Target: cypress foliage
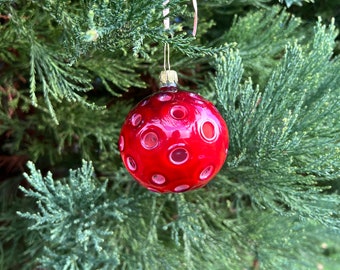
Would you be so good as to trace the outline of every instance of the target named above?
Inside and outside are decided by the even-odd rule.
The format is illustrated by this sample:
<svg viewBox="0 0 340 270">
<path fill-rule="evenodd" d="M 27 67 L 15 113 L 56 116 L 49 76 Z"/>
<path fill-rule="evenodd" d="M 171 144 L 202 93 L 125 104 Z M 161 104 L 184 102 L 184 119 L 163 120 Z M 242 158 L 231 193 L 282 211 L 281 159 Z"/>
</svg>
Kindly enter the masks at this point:
<svg viewBox="0 0 340 270">
<path fill-rule="evenodd" d="M 162 24 L 162 1 L 16 1 L 0 0 L 0 269 L 271 269 L 337 269 L 340 264 L 340 196 L 340 98 L 339 19 L 334 11 L 340 4 L 332 1 L 332 10 L 315 1 L 289 0 L 199 1 L 200 16 L 198 37 L 192 37 L 192 9 L 186 0 L 170 0 L 171 29 L 164 32 Z M 179 72 L 181 88 L 198 92 L 214 102 L 228 124 L 230 136 L 230 148 L 225 166 L 212 182 L 200 190 L 178 194 L 154 194 L 139 186 L 122 166 L 117 145 L 121 125 L 130 108 L 138 101 L 157 89 L 157 77 L 163 66 L 163 44 L 170 43 L 172 68 Z M 312 9 L 323 18 L 316 19 L 309 14 Z"/>
</svg>

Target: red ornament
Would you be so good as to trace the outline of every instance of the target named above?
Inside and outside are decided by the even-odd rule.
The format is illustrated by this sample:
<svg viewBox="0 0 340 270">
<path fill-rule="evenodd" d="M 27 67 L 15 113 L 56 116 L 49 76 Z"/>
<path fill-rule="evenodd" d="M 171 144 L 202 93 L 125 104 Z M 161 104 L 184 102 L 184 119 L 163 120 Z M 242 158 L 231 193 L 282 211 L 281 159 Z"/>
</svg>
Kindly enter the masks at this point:
<svg viewBox="0 0 340 270">
<path fill-rule="evenodd" d="M 124 165 L 132 176 L 142 185 L 154 192 L 182 192 L 199 188 L 204 186 L 218 173 L 225 161 L 227 155 L 229 140 L 226 123 L 212 103 L 206 100 L 197 94 L 185 91 L 179 91 L 175 84 L 169 82 L 166 76 L 167 85 L 160 88 L 160 91 L 146 98 L 130 111 L 122 127 L 119 142 L 119 148 Z"/>
</svg>

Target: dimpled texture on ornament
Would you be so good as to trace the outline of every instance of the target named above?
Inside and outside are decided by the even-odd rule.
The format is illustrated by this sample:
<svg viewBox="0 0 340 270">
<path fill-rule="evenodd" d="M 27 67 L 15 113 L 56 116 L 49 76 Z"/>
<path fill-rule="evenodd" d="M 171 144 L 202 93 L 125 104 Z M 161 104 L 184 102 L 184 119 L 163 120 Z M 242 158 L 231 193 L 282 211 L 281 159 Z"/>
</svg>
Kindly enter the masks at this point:
<svg viewBox="0 0 340 270">
<path fill-rule="evenodd" d="M 185 91 L 180 91 L 173 87 L 165 88 L 141 101 L 128 115 L 123 125 L 119 140 L 119 148 L 124 165 L 132 176 L 142 185 L 154 192 L 182 192 L 199 188 L 204 186 L 216 175 L 223 165 L 227 155 L 229 140 L 227 127 L 225 122 L 213 104 L 197 94 Z"/>
</svg>

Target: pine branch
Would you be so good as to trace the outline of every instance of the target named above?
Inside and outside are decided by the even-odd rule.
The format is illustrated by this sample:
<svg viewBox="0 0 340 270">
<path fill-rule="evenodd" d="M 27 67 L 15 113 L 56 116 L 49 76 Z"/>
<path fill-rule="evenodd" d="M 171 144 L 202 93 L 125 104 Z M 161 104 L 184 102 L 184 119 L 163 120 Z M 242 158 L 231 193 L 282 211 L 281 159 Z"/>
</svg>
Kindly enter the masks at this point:
<svg viewBox="0 0 340 270">
<path fill-rule="evenodd" d="M 259 7 L 265 7 L 272 1 L 268 0 L 239 0 L 237 4 L 238 5 L 251 5 Z M 303 2 L 309 3 L 313 3 L 315 1 L 313 0 L 278 0 L 279 3 L 286 3 L 286 4 L 288 8 L 293 5 L 297 5 L 301 6 Z M 221 0 L 214 0 L 212 1 L 208 1 L 210 2 L 205 4 L 208 6 L 216 7 L 220 6 L 224 6 L 226 5 L 225 1 Z M 237 1 L 234 0 L 229 0 L 227 4 L 232 5 Z"/>
<path fill-rule="evenodd" d="M 340 78 L 337 72 L 339 68 L 339 60 L 331 58 L 336 33 L 333 24 L 328 29 L 319 22 L 315 29 L 315 37 L 307 46 L 301 46 L 296 44 L 287 46 L 285 55 L 280 64 L 273 72 L 265 88 L 261 92 L 259 87 L 254 89 L 250 79 L 241 85 L 243 70 L 241 58 L 238 52 L 232 51 L 217 58 L 217 75 L 215 84 L 218 100 L 231 130 L 231 145 L 226 176 L 237 181 L 241 185 L 235 188 L 236 193 L 240 192 L 241 196 L 249 196 L 253 203 L 261 208 L 268 208 L 283 214 L 292 214 L 296 213 L 302 218 L 311 218 L 334 228 L 340 228 L 340 224 L 335 214 L 340 198 L 336 195 L 320 194 L 328 186 L 317 186 L 318 181 L 335 180 L 340 178 L 339 163 L 339 143 L 333 132 L 339 132 L 339 125 L 333 120 L 339 118 L 339 92 Z M 314 201 L 322 202 L 322 207 L 318 208 Z"/>
<path fill-rule="evenodd" d="M 82 269 L 86 267 L 89 269 L 99 268 L 106 269 L 113 269 L 119 262 L 119 258 L 117 254 L 117 247 L 104 240 L 114 233 L 107 228 L 112 228 L 126 219 L 126 215 L 130 210 L 128 206 L 129 199 L 123 198 L 115 200 L 108 200 L 106 196 L 107 181 L 100 184 L 93 178 L 94 170 L 91 163 L 84 161 L 82 167 L 76 170 L 70 170 L 70 174 L 68 178 L 60 181 L 55 181 L 50 172 L 44 178 L 40 171 L 36 169 L 32 162 L 28 163 L 31 175 L 25 174 L 27 180 L 32 186 L 33 189 L 20 188 L 24 193 L 37 201 L 38 209 L 38 213 L 26 212 L 27 213 L 17 212 L 22 217 L 32 220 L 33 223 L 29 229 L 38 231 L 45 243 L 45 249 L 40 261 L 44 266 L 53 269 Z"/>
<path fill-rule="evenodd" d="M 92 3 L 73 3 L 69 5 L 59 1 L 33 1 L 28 3 L 20 3 L 20 8 L 14 9 L 10 4 L 6 5 L 6 11 L 12 14 L 7 33 L 3 37 L 5 45 L 10 43 L 7 39 L 13 39 L 13 36 L 20 37 L 20 51 L 23 56 L 29 56 L 29 67 L 25 66 L 26 72 L 29 68 L 30 94 L 33 106 L 37 106 L 37 96 L 42 93 L 46 105 L 54 121 L 58 123 L 54 105 L 54 101 L 60 102 L 65 99 L 66 101 L 82 103 L 93 109 L 99 109 L 96 105 L 88 103 L 83 94 L 93 88 L 91 83 L 96 76 L 100 78 L 107 91 L 114 95 L 119 95 L 119 89 L 125 90 L 131 86 L 144 87 L 137 75 L 133 74 L 137 68 L 141 64 L 159 49 L 154 45 L 166 42 L 171 43 L 175 49 L 191 57 L 211 55 L 215 52 L 225 51 L 229 46 L 225 45 L 215 48 L 191 44 L 193 39 L 181 29 L 183 27 L 181 23 L 173 24 L 171 37 L 164 31 L 162 23 L 162 15 L 163 5 L 159 2 L 148 3 L 148 10 L 143 1 L 134 1 L 130 2 L 122 1 L 108 2 L 96 1 Z M 171 1 L 172 14 L 188 16 L 189 12 L 180 8 L 187 5 L 183 0 Z M 201 23 L 201 29 L 205 29 L 209 23 Z M 132 49 L 134 57 L 128 54 Z M 144 56 L 138 60 L 137 56 Z"/>
<path fill-rule="evenodd" d="M 190 46 L 190 37 L 184 33 L 185 39 L 181 35 L 178 40 L 172 40 L 164 30 L 162 10 L 164 9 L 163 3 L 158 1 L 149 2 L 147 1 L 132 1 L 128 2 L 120 0 L 115 2 L 105 1 L 95 1 L 91 4 L 79 3 L 80 7 L 57 2 L 53 3 L 49 1 L 38 1 L 33 3 L 51 16 L 62 28 L 64 32 L 63 38 L 72 55 L 77 59 L 80 55 L 94 48 L 100 51 L 115 51 L 120 50 L 126 52 L 132 49 L 134 56 L 141 55 L 146 58 L 150 57 L 150 48 L 144 44 L 150 44 L 150 42 L 145 42 L 146 37 L 157 42 L 161 41 L 175 43 L 182 43 L 177 47 L 186 54 L 191 55 L 196 52 L 199 53 L 209 53 L 208 49 L 198 46 Z M 187 2 L 182 0 L 173 0 L 169 5 L 173 17 L 178 16 L 188 16 L 188 11 L 186 11 Z M 172 37 L 179 32 L 184 27 L 180 24 L 173 24 L 170 31 Z M 85 13 L 79 14 L 79 10 L 85 11 Z M 202 22 L 202 30 L 205 24 Z"/>
<path fill-rule="evenodd" d="M 141 66 L 144 61 L 135 57 L 127 55 L 119 55 L 115 54 L 94 52 L 93 54 L 83 58 L 79 60 L 79 65 L 90 71 L 91 75 L 94 79 L 101 80 L 107 91 L 114 96 L 121 96 L 118 90 L 128 91 L 129 88 L 134 87 L 141 88 L 145 88 L 145 83 L 141 79 L 138 71 L 142 68 Z"/>
<path fill-rule="evenodd" d="M 292 41 L 301 40 L 306 34 L 306 30 L 301 28 L 301 19 L 295 17 L 280 6 L 274 6 L 269 9 L 263 9 L 256 11 L 247 13 L 247 15 L 243 17 L 235 15 L 231 28 L 217 39 L 218 44 L 224 43 L 225 41 L 238 43 L 236 44 L 245 67 L 244 77 L 252 77 L 253 82 L 260 85 L 265 85 L 272 70 L 278 64 L 278 60 L 282 57 L 286 43 Z"/>
<path fill-rule="evenodd" d="M 266 5 L 271 1 L 269 0 L 238 0 L 240 1 L 230 0 L 227 1 L 223 0 L 214 0 L 204 3 L 204 5 L 210 8 L 215 8 L 229 6 L 234 6 L 238 7 L 241 6 L 246 6 L 250 5 L 258 7 L 266 7 Z"/>
<path fill-rule="evenodd" d="M 50 95 L 56 100 L 60 102 L 64 98 L 68 101 L 77 102 L 75 101 L 86 104 L 90 107 L 95 108 L 96 106 L 87 103 L 77 92 L 85 92 L 91 89 L 92 87 L 85 71 L 83 70 L 71 68 L 67 63 L 63 62 L 66 59 L 60 60 L 64 56 L 61 54 L 57 55 L 60 57 L 52 56 L 50 51 L 42 45 L 37 43 L 33 43 L 31 49 L 31 54 L 30 52 L 31 59 L 30 63 L 31 69 L 30 89 L 31 97 L 34 106 L 37 106 L 37 99 L 36 95 L 37 87 L 37 80 L 41 81 L 43 95 L 48 108 L 55 122 L 58 123 L 57 118 L 50 99 Z"/>
<path fill-rule="evenodd" d="M 37 160 L 43 160 L 53 163 L 64 162 L 72 157 L 76 157 L 96 160 L 102 158 L 110 163 L 111 171 L 117 168 L 118 151 L 117 144 L 121 125 L 131 105 L 126 103 L 118 102 L 116 105 L 104 110 L 89 110 L 88 107 L 80 104 L 65 102 L 56 107 L 56 115 L 60 123 L 57 125 L 51 121 L 49 113 L 40 113 L 29 116 L 30 123 L 29 127 L 35 130 L 26 143 L 27 151 L 32 159 Z"/>
<path fill-rule="evenodd" d="M 240 252 L 244 252 L 253 253 L 253 257 L 257 256 L 258 264 L 260 269 L 292 269 L 307 270 L 316 268 L 319 265 L 324 267 L 324 269 L 336 269 L 336 258 L 338 251 L 333 250 L 332 254 L 326 255 L 325 250 L 330 249 L 337 249 L 337 241 L 339 241 L 339 234 L 315 222 L 302 221 L 295 217 L 285 217 L 262 211 L 247 211 L 240 214 L 240 218 L 239 222 L 245 225 L 243 229 L 244 237 L 248 238 L 249 246 Z"/>
<path fill-rule="evenodd" d="M 20 269 L 27 270 L 34 269 L 36 265 L 32 258 L 39 256 L 40 253 L 43 247 L 39 234 L 36 232 L 30 231 L 26 228 L 29 224 L 28 220 L 24 220 L 15 213 L 19 209 L 23 211 L 29 210 L 32 203 L 32 199 L 20 198 L 20 200 L 16 199 L 9 203 L 5 203 L 0 200 L 0 254 L 0 269 Z M 3 188 L 1 184 L 0 188 L 1 192 Z M 19 183 L 18 178 L 16 181 Z"/>
</svg>

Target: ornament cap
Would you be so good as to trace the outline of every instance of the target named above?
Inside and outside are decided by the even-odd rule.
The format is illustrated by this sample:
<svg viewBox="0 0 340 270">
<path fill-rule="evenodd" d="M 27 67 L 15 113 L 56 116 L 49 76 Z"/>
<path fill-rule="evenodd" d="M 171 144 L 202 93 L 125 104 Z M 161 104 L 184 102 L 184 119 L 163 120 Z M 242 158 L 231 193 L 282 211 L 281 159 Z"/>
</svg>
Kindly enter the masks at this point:
<svg viewBox="0 0 340 270">
<path fill-rule="evenodd" d="M 178 81 L 178 79 L 177 72 L 173 70 L 164 70 L 163 72 L 162 70 L 159 77 L 161 85 L 168 85 L 166 86 L 172 85 L 176 85 Z"/>
</svg>

